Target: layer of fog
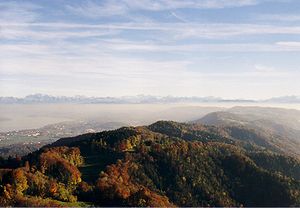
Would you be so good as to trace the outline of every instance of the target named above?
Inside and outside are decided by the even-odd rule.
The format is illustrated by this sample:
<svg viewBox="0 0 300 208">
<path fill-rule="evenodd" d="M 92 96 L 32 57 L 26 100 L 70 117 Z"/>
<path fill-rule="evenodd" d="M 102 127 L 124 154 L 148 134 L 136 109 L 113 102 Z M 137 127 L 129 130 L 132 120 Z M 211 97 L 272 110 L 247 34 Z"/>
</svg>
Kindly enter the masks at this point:
<svg viewBox="0 0 300 208">
<path fill-rule="evenodd" d="M 204 103 L 202 104 L 22 104 L 0 105 L 0 132 L 25 129 L 38 128 L 42 127 L 46 125 L 66 121 L 72 121 L 93 120 L 100 123 L 113 122 L 120 122 L 135 126 L 138 125 L 146 125 L 154 122 L 158 120 L 172 120 L 182 122 L 198 119 L 211 112 L 220 111 L 235 106 L 253 106 L 276 107 L 300 110 L 300 104 L 274 104 L 240 103 Z"/>
</svg>

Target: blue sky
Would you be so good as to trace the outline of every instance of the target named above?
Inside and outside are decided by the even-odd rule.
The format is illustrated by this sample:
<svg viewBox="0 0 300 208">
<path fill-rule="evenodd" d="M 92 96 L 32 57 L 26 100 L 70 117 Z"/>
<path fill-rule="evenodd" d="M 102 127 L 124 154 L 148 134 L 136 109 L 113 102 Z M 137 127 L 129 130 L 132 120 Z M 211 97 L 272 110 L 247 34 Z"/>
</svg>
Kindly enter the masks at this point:
<svg viewBox="0 0 300 208">
<path fill-rule="evenodd" d="M 0 0 L 0 96 L 23 96 L 34 93 L 44 93 L 55 95 L 118 96 L 144 94 L 162 96 L 170 95 L 177 96 L 214 96 L 228 98 L 262 99 L 271 97 L 300 94 L 300 1 L 296 0 L 174 0 L 107 0 L 96 1 L 70 0 L 16 1 Z"/>
</svg>

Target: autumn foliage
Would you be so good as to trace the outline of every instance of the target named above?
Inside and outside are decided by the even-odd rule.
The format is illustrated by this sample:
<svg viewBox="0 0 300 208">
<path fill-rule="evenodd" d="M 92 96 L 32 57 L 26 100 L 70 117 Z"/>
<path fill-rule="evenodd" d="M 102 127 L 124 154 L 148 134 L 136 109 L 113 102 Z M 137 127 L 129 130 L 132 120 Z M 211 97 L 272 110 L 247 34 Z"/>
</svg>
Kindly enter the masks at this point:
<svg viewBox="0 0 300 208">
<path fill-rule="evenodd" d="M 184 124 L 173 122 L 160 121 L 147 127 L 131 127 L 91 134 L 82 135 L 75 138 L 66 138 L 58 141 L 22 158 L 12 158 L 1 161 L 0 178 L 0 206 L 57 206 L 136 206 L 145 207 L 198 206 L 300 206 L 300 183 L 299 179 L 300 163 L 298 159 L 267 149 L 253 144 L 253 138 L 248 143 L 246 139 L 240 137 L 255 135 L 255 141 L 259 141 L 259 135 L 252 133 L 247 130 L 239 129 L 235 138 L 225 129 L 195 124 Z"/>
<path fill-rule="evenodd" d="M 99 190 L 99 192 L 105 200 L 113 201 L 117 201 L 121 202 L 124 206 L 144 206 L 159 207 L 166 206 L 170 207 L 174 205 L 168 201 L 170 200 L 166 196 L 162 196 L 150 190 L 142 185 L 135 182 L 131 180 L 131 176 L 129 171 L 136 171 L 138 168 L 137 164 L 133 163 L 130 161 L 123 162 L 120 160 L 115 164 L 111 165 L 107 167 L 107 171 L 101 173 L 99 178 L 97 182 L 97 187 Z"/>
</svg>

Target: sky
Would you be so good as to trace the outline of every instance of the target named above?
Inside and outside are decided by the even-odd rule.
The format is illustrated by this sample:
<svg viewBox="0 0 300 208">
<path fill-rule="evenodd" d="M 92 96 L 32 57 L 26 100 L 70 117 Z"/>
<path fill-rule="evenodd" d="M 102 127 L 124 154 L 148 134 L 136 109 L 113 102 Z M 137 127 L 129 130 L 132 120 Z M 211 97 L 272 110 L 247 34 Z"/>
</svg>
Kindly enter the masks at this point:
<svg viewBox="0 0 300 208">
<path fill-rule="evenodd" d="M 0 0 L 0 96 L 15 96 L 20 97 L 35 93 L 58 95 L 112 96 L 116 97 L 142 94 L 160 96 L 196 96 L 200 97 L 211 96 L 233 99 L 262 99 L 279 96 L 300 95 L 300 0 L 152 0 L 44 0 L 20 1 Z"/>
</svg>

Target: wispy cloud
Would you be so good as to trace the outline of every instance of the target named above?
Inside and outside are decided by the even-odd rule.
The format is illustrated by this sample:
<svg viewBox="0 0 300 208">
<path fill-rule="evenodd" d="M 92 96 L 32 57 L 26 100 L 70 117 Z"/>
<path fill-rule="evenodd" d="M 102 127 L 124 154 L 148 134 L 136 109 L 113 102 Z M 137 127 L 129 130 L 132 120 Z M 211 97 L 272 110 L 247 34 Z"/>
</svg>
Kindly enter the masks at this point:
<svg viewBox="0 0 300 208">
<path fill-rule="evenodd" d="M 86 38 L 99 37 L 111 35 L 115 34 L 119 34 L 117 29 L 111 30 L 108 29 L 104 30 L 75 30 L 77 31 L 65 29 L 64 30 L 54 29 L 49 29 L 43 30 L 35 29 L 27 27 L 2 27 L 0 30 L 0 37 L 3 39 L 12 40 L 17 39 L 32 40 L 36 41 L 41 40 L 54 40 L 52 41 L 74 38 L 82 38 L 82 39 Z"/>
<path fill-rule="evenodd" d="M 289 14 L 283 13 L 285 14 L 268 14 L 258 15 L 256 18 L 256 19 L 266 21 L 275 21 L 292 22 L 296 22 L 300 21 L 300 15 L 298 14 Z"/>
<path fill-rule="evenodd" d="M 189 0 L 184 1 L 174 0 L 139 0 L 67 1 L 51 0 L 45 4 L 41 1 L 0 1 L 0 64 L 1 88 L 14 93 L 32 93 L 38 88 L 54 95 L 61 88 L 63 92 L 96 95 L 114 95 L 146 93 L 144 94 L 205 95 L 226 96 L 230 94 L 237 96 L 253 92 L 256 88 L 262 96 L 270 93 L 299 91 L 300 87 L 297 81 L 299 63 L 297 54 L 300 52 L 298 15 L 285 14 L 279 17 L 276 13 L 278 5 L 273 12 L 275 16 L 266 16 L 267 22 L 250 19 L 236 22 L 235 18 L 250 17 L 253 13 L 263 16 L 262 11 L 273 2 L 287 2 L 280 0 Z M 254 10 L 264 3 L 260 10 Z M 261 86 L 267 87 L 261 90 Z"/>
<path fill-rule="evenodd" d="M 167 38 L 172 38 L 169 40 L 176 40 L 194 38 L 198 38 L 219 39 L 245 35 L 284 35 L 282 34 L 291 35 L 300 35 L 300 26 L 286 26 L 251 24 L 232 24 L 226 23 L 212 24 L 190 23 L 150 23 L 146 24 L 140 23 L 127 23 L 105 24 L 84 24 L 62 23 L 22 23 L 14 24 L 0 23 L 1 28 L 0 35 L 4 38 L 26 38 L 32 36 L 38 38 L 45 38 L 53 36 L 58 36 L 67 38 L 72 37 L 86 37 L 101 36 L 102 34 L 115 33 L 122 31 L 133 31 L 141 36 L 147 37 L 148 33 L 145 31 L 151 31 L 153 32 L 158 31 Z M 74 29 L 78 29 L 78 31 L 74 31 Z"/>
<path fill-rule="evenodd" d="M 94 18 L 110 16 L 117 15 L 121 15 L 127 13 L 128 9 L 128 7 L 123 3 L 118 1 L 112 0 L 110 1 L 101 1 L 100 3 L 95 1 L 87 1 L 82 4 L 78 5 L 68 5 L 66 6 L 67 10 L 77 15 Z"/>
<path fill-rule="evenodd" d="M 171 16 L 180 21 L 183 22 L 187 23 L 188 21 L 184 18 L 173 11 L 171 11 L 170 13 L 170 17 Z"/>
<path fill-rule="evenodd" d="M 275 68 L 273 67 L 263 65 L 257 64 L 253 67 L 255 68 L 255 72 L 264 73 L 269 73 L 276 72 Z"/>
<path fill-rule="evenodd" d="M 140 0 L 125 0 L 125 1 L 130 8 L 148 10 L 152 10 L 157 11 L 166 10 L 181 9 L 185 8 L 202 9 L 218 9 L 222 8 L 239 7 L 247 6 L 259 4 L 262 1 L 256 0 L 238 0 L 240 1 L 234 0 L 204 0 L 200 1 L 196 0 L 188 0 L 184 1 L 178 0 L 161 0 L 157 1 L 145 0 L 138 1 Z"/>
<path fill-rule="evenodd" d="M 169 10 L 184 9 L 188 8 L 193 9 L 216 9 L 236 7 L 241 7 L 254 5 L 259 4 L 263 0 L 200 0 L 202 1 L 194 0 L 187 0 L 183 1 L 179 0 L 159 0 L 155 1 L 151 0 L 121 0 L 98 1 L 93 1 L 89 0 L 79 5 L 67 5 L 67 9 L 75 14 L 83 16 L 92 18 L 112 16 L 119 15 L 123 15 L 132 11 L 146 10 L 151 11 L 162 11 Z"/>
<path fill-rule="evenodd" d="M 12 23 L 18 23 L 23 22 L 21 23 L 27 22 L 31 22 L 35 21 L 38 17 L 38 13 L 34 12 L 42 7 L 39 6 L 28 2 L 21 1 L 3 1 L 1 2 L 0 3 L 0 18 L 1 22 Z"/>
<path fill-rule="evenodd" d="M 276 44 L 285 48 L 293 50 L 294 49 L 300 49 L 300 42 L 289 41 L 287 42 L 281 41 L 283 42 L 277 42 Z"/>
</svg>

